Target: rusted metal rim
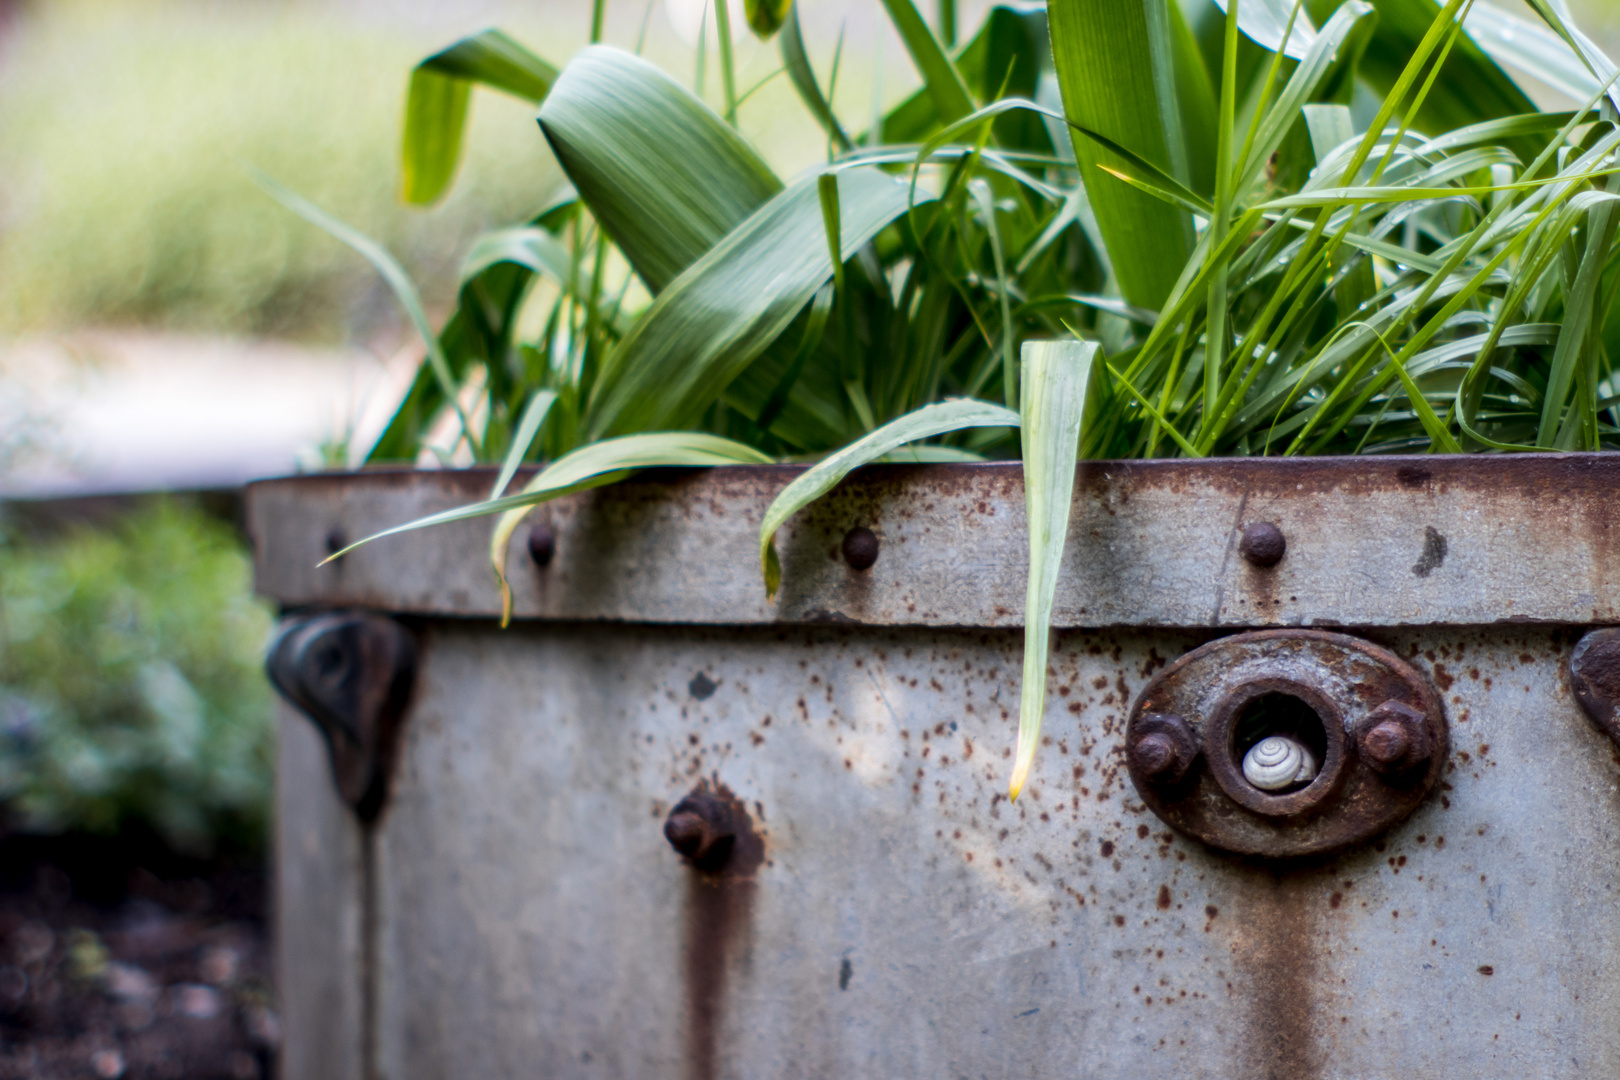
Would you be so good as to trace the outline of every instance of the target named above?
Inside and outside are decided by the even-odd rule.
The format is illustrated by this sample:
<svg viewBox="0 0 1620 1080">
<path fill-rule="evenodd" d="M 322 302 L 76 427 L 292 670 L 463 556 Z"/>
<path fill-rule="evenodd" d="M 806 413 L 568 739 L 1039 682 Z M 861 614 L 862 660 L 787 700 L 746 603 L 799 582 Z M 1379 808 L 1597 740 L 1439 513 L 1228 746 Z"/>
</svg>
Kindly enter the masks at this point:
<svg viewBox="0 0 1620 1080">
<path fill-rule="evenodd" d="M 1620 454 L 1089 462 L 1081 465 L 1052 618 L 1058 627 L 1189 627 L 1478 625 L 1505 622 L 1620 623 Z M 784 566 L 783 589 L 768 600 L 758 571 L 758 527 L 768 504 L 801 470 L 794 466 L 732 466 L 703 470 L 648 470 L 625 482 L 547 503 L 532 518 L 542 535 L 517 530 L 508 562 L 517 618 L 737 625 L 848 623 L 874 626 L 1019 627 L 1023 618 L 1027 555 L 1022 469 L 1017 463 L 866 467 L 786 524 L 775 541 Z M 486 497 L 494 472 L 481 469 L 314 475 L 259 482 L 248 489 L 248 522 L 260 591 L 285 607 L 356 607 L 433 616 L 496 618 L 502 599 L 486 556 L 493 520 L 476 519 L 395 536 L 320 568 L 332 538 L 350 540 Z M 1247 529 L 1274 527 L 1287 554 L 1272 566 L 1255 565 L 1240 548 Z"/>
<path fill-rule="evenodd" d="M 1440 779 L 1449 747 L 1441 698 L 1417 670 L 1386 649 L 1350 635 L 1314 630 L 1267 630 L 1224 637 L 1188 652 L 1153 678 L 1135 702 L 1126 726 L 1126 762 L 1138 793 L 1153 812 L 1176 829 L 1223 851 L 1288 859 L 1333 851 L 1371 839 L 1411 813 Z M 1232 729 L 1248 704 L 1265 695 L 1280 692 L 1298 698 L 1315 711 L 1322 725 L 1327 750 L 1319 776 L 1304 789 L 1270 796 L 1248 784 L 1242 774 Z M 1420 767 L 1390 775 L 1373 768 L 1357 750 L 1354 738 L 1370 718 L 1382 720 L 1392 715 L 1391 704 L 1422 719 L 1425 756 Z M 1137 743 L 1162 731 L 1166 714 L 1186 724 L 1204 752 L 1178 783 L 1170 783 L 1142 768 Z"/>
</svg>

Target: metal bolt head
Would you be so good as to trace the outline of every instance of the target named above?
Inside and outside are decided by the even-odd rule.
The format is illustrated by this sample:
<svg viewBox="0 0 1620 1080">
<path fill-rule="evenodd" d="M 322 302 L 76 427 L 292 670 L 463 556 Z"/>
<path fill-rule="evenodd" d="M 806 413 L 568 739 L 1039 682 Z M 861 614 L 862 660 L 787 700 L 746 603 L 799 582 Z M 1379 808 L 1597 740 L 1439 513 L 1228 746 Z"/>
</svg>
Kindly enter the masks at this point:
<svg viewBox="0 0 1620 1080">
<path fill-rule="evenodd" d="M 682 855 L 691 858 L 697 856 L 706 845 L 709 837 L 709 830 L 706 823 L 698 814 L 686 811 L 678 811 L 670 814 L 664 825 L 664 834 L 669 843 Z"/>
<path fill-rule="evenodd" d="M 1184 778 L 1199 755 L 1198 743 L 1183 717 L 1167 714 L 1144 714 L 1127 750 L 1128 763 L 1134 775 L 1157 785 L 1175 785 Z"/>
<path fill-rule="evenodd" d="M 1176 749 L 1170 738 L 1162 733 L 1153 733 L 1138 741 L 1132 749 L 1132 761 L 1147 776 L 1157 778 L 1169 771 L 1174 766 L 1176 759 Z"/>
<path fill-rule="evenodd" d="M 1263 568 L 1274 566 L 1282 560 L 1286 552 L 1287 542 L 1283 532 L 1274 524 L 1267 522 L 1258 522 L 1245 526 L 1239 547 L 1240 553 L 1252 565 Z"/>
<path fill-rule="evenodd" d="M 699 869 L 713 873 L 724 867 L 732 852 L 737 833 L 737 826 L 727 805 L 712 793 L 700 790 L 687 795 L 672 810 L 664 824 L 664 837 L 677 852 L 688 859 Z"/>
<path fill-rule="evenodd" d="M 544 568 L 551 562 L 554 556 L 556 547 L 556 535 L 552 526 L 544 522 L 539 522 L 532 526 L 527 537 L 527 546 L 530 557 L 536 566 Z"/>
<path fill-rule="evenodd" d="M 1430 738 L 1424 714 L 1417 709 L 1402 702 L 1393 700 L 1382 703 L 1356 725 L 1356 742 L 1359 755 L 1372 770 L 1392 780 L 1412 773 L 1417 767 L 1428 761 L 1431 755 Z"/>
<path fill-rule="evenodd" d="M 1400 764 L 1406 757 L 1410 749 L 1410 740 L 1406 731 L 1398 721 L 1388 720 L 1373 727 L 1363 736 L 1362 747 L 1369 762 L 1376 767 L 1392 768 Z"/>
<path fill-rule="evenodd" d="M 863 571 L 870 568 L 876 561 L 879 553 L 880 543 L 873 531 L 865 527 L 855 527 L 848 531 L 842 542 L 842 553 L 847 564 L 854 570 Z"/>
</svg>

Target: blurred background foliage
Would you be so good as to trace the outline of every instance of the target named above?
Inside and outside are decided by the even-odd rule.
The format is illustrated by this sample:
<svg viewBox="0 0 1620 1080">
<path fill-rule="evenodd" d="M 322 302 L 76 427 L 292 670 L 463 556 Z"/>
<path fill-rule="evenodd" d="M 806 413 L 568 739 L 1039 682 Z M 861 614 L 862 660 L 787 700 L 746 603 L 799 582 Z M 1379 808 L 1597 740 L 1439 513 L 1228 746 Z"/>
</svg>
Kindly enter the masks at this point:
<svg viewBox="0 0 1620 1080">
<path fill-rule="evenodd" d="M 402 95 L 409 67 L 438 36 L 430 30 L 411 33 L 330 10 L 282 5 L 70 1 L 26 6 L 11 20 L 0 57 L 0 168 L 0 332 L 34 331 L 91 323 L 332 338 L 393 317 L 390 304 L 339 247 L 289 221 L 249 180 L 243 166 L 250 161 L 333 207 L 399 252 L 430 286 L 452 275 L 463 237 L 520 217 L 541 200 L 558 178 L 539 138 L 513 139 L 512 131 L 533 129 L 529 108 L 501 99 L 480 102 L 463 189 L 429 214 L 406 209 L 397 198 L 397 142 Z"/>
<path fill-rule="evenodd" d="M 0 803 L 6 825 L 28 831 L 79 829 L 108 832 L 133 824 L 150 826 L 179 850 L 205 854 L 219 841 L 257 847 L 265 834 L 271 778 L 270 694 L 258 659 L 273 622 L 267 606 L 252 596 L 250 560 L 235 530 L 191 504 L 164 500 L 134 511 L 108 528 L 77 527 L 31 536 L 14 525 L 0 538 Z"/>
</svg>

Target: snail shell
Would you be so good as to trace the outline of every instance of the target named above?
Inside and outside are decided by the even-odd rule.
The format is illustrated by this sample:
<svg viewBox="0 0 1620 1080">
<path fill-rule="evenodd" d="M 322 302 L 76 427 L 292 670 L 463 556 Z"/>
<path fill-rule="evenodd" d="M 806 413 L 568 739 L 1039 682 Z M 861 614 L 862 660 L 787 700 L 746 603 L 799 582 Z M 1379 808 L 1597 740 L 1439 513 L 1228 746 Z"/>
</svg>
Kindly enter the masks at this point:
<svg viewBox="0 0 1620 1080">
<path fill-rule="evenodd" d="M 1264 791 L 1279 791 L 1309 781 L 1316 775 L 1317 764 L 1311 751 L 1295 739 L 1282 735 L 1272 735 L 1258 742 L 1246 754 L 1241 765 L 1245 778 L 1255 787 Z"/>
</svg>

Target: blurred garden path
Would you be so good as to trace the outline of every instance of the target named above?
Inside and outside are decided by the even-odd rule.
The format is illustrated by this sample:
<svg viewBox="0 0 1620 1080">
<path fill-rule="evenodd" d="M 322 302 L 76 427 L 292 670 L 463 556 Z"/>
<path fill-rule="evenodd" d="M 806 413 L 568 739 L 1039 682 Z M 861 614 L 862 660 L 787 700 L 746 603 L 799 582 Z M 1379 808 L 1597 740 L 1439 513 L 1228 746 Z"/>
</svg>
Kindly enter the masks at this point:
<svg viewBox="0 0 1620 1080">
<path fill-rule="evenodd" d="M 232 487 L 258 477 L 349 464 L 346 446 L 364 447 L 377 436 L 415 369 L 414 352 L 385 357 L 361 347 L 319 348 L 278 341 L 103 329 L 35 336 L 0 349 L 0 427 L 11 432 L 10 465 L 0 456 L 0 496 L 36 496 L 140 490 Z"/>
</svg>

